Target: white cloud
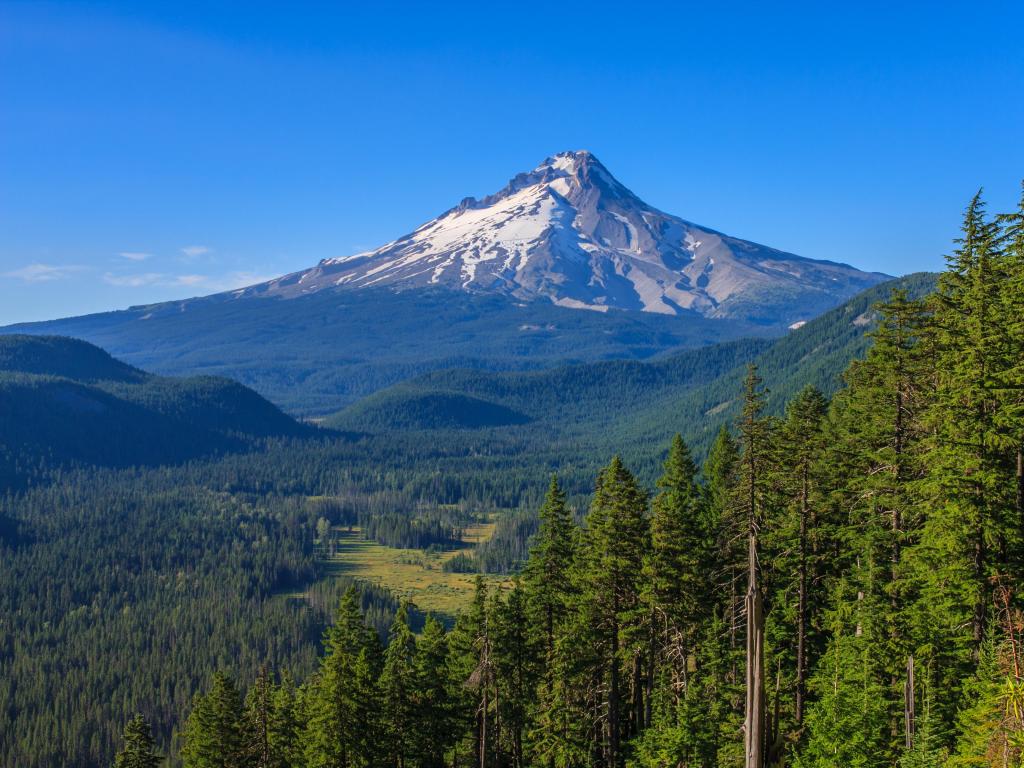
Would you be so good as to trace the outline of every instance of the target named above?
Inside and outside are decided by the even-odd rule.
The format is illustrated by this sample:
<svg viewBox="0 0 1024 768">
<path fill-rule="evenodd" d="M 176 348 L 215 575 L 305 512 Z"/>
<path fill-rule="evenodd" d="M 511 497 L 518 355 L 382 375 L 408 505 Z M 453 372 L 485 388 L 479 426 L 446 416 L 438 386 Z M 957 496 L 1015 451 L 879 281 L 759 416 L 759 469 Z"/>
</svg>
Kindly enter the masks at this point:
<svg viewBox="0 0 1024 768">
<path fill-rule="evenodd" d="M 182 253 L 187 260 L 193 260 L 210 253 L 214 250 L 208 246 L 202 245 L 189 245 L 181 249 Z"/>
<path fill-rule="evenodd" d="M 2 273 L 2 277 L 15 278 L 31 283 L 44 282 L 66 279 L 85 268 L 78 266 L 57 266 L 38 263 L 34 263 L 13 271 Z"/>
<path fill-rule="evenodd" d="M 103 277 L 104 282 L 110 285 L 120 287 L 129 287 L 134 288 L 160 284 L 166 280 L 167 276 L 161 273 L 146 273 L 130 275 L 117 275 L 110 273 L 106 273 Z"/>
<path fill-rule="evenodd" d="M 121 252 L 117 255 L 125 259 L 138 262 L 146 260 L 152 257 L 152 254 L 144 252 Z"/>
<path fill-rule="evenodd" d="M 271 280 L 280 275 L 267 275 L 246 271 L 236 271 L 216 276 L 210 276 L 202 286 L 212 291 L 222 291 L 235 290 Z"/>
<path fill-rule="evenodd" d="M 175 278 L 174 283 L 177 285 L 189 286 L 190 285 L 201 285 L 210 279 L 204 275 L 190 274 L 188 275 L 180 275 Z"/>
<path fill-rule="evenodd" d="M 112 286 L 134 288 L 154 286 L 169 287 L 188 287 L 201 289 L 210 292 L 233 290 L 269 280 L 276 276 L 242 271 L 237 271 L 219 275 L 186 274 L 178 275 L 154 272 L 135 274 L 122 274 L 106 273 L 103 277 L 104 282 Z"/>
</svg>

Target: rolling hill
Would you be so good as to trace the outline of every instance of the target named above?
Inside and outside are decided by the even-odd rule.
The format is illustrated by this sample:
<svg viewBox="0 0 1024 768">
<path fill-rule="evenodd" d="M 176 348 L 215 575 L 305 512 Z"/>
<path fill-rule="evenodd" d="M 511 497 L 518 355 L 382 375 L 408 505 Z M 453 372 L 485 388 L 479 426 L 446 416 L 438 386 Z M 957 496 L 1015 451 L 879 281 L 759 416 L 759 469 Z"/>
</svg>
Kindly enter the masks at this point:
<svg viewBox="0 0 1024 768">
<path fill-rule="evenodd" d="M 0 422 L 5 426 L 0 434 L 0 480 L 23 477 L 47 465 L 86 464 L 105 466 L 132 466 L 162 464 L 244 448 L 260 438 L 310 435 L 315 430 L 292 419 L 250 389 L 228 379 L 207 376 L 184 379 L 157 377 L 123 363 L 93 345 L 66 337 L 0 336 Z"/>
</svg>

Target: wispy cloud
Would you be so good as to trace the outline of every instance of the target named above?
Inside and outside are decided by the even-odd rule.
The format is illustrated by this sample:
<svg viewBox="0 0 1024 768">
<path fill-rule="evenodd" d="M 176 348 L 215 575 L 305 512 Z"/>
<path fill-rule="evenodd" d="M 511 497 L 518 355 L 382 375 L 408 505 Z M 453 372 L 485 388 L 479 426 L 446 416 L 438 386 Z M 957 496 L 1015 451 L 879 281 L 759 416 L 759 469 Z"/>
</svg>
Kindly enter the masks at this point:
<svg viewBox="0 0 1024 768">
<path fill-rule="evenodd" d="M 47 282 L 66 279 L 82 271 L 85 267 L 68 265 L 58 266 L 39 263 L 34 263 L 12 271 L 0 273 L 4 277 L 19 279 L 31 283 Z"/>
<path fill-rule="evenodd" d="M 144 261 L 152 257 L 152 254 L 144 252 L 121 252 L 117 255 L 127 260 L 138 262 Z"/>
<path fill-rule="evenodd" d="M 186 260 L 193 260 L 205 255 L 211 253 L 213 249 L 205 245 L 191 245 L 181 248 L 181 251 Z"/>
<path fill-rule="evenodd" d="M 154 286 L 169 287 L 196 288 L 211 292 L 232 290 L 268 280 L 276 276 L 243 271 L 235 271 L 218 275 L 184 274 L 177 275 L 165 273 L 152 272 L 133 274 L 117 274 L 108 272 L 103 277 L 104 282 L 113 286 L 129 288 L 137 288 Z"/>
<path fill-rule="evenodd" d="M 233 290 L 272 280 L 280 275 L 274 274 L 264 274 L 247 271 L 234 271 L 232 272 L 209 278 L 203 286 L 213 291 L 222 291 Z"/>
<path fill-rule="evenodd" d="M 209 280 L 208 276 L 195 274 L 189 274 L 187 275 L 179 275 L 175 277 L 174 282 L 175 284 L 184 286 L 197 285 L 201 285 Z"/>
<path fill-rule="evenodd" d="M 124 275 L 113 274 L 108 272 L 103 277 L 103 281 L 112 286 L 135 288 L 161 284 L 166 280 L 167 275 L 160 273 L 147 273 Z"/>
</svg>

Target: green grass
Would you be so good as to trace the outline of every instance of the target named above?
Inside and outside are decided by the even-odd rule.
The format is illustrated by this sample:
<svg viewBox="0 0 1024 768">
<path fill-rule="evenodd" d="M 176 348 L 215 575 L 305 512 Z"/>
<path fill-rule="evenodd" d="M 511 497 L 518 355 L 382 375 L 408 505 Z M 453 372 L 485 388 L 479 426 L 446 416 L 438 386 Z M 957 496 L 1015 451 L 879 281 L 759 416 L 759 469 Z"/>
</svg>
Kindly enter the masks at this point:
<svg viewBox="0 0 1024 768">
<path fill-rule="evenodd" d="M 490 521 L 466 528 L 461 546 L 439 553 L 429 553 L 421 550 L 390 548 L 373 541 L 363 540 L 360 529 L 343 527 L 335 529 L 336 543 L 334 555 L 325 557 L 326 577 L 346 576 L 386 588 L 399 598 L 412 600 L 420 610 L 453 618 L 471 602 L 475 588 L 475 574 L 448 573 L 443 570 L 443 563 L 462 552 L 469 552 L 477 543 L 490 539 L 496 524 Z M 489 585 L 504 586 L 509 582 L 506 577 L 484 576 Z"/>
</svg>

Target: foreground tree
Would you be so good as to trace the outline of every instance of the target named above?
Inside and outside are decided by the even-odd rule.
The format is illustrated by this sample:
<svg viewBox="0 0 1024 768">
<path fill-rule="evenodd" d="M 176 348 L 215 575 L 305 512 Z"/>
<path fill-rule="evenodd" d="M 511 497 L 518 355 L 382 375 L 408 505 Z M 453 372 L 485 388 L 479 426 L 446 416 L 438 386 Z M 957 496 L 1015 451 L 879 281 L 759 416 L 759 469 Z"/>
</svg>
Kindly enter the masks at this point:
<svg viewBox="0 0 1024 768">
<path fill-rule="evenodd" d="M 123 735 L 124 746 L 117 754 L 113 764 L 114 768 L 155 768 L 161 763 L 162 759 L 157 752 L 149 723 L 141 715 L 137 715 L 126 724 Z"/>
</svg>

